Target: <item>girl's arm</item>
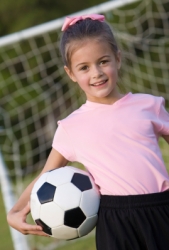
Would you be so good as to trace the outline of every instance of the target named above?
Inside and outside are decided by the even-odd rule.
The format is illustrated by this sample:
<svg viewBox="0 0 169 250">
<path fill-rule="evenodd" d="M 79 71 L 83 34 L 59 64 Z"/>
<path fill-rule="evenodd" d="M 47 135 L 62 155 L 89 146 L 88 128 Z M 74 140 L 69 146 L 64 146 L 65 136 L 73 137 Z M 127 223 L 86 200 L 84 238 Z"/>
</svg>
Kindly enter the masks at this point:
<svg viewBox="0 0 169 250">
<path fill-rule="evenodd" d="M 26 219 L 27 215 L 30 211 L 30 208 L 29 203 L 31 191 L 33 187 L 34 184 L 37 180 L 43 173 L 53 169 L 62 167 L 66 165 L 68 161 L 58 152 L 54 149 L 52 149 L 50 154 L 45 165 L 43 169 L 37 178 L 32 181 L 22 194 L 17 202 L 14 206 L 9 212 L 7 216 L 7 220 L 9 225 L 24 234 L 33 234 L 47 236 L 42 230 L 41 226 L 27 224 Z"/>
<path fill-rule="evenodd" d="M 169 145 L 169 135 L 162 135 L 162 136 L 166 141 Z"/>
</svg>

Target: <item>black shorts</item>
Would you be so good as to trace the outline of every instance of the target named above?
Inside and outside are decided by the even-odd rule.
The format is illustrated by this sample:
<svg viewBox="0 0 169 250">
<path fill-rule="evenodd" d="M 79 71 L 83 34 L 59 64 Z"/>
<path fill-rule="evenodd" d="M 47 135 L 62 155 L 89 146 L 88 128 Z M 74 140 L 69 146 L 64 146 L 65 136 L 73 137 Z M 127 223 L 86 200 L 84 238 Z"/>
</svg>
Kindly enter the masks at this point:
<svg viewBox="0 0 169 250">
<path fill-rule="evenodd" d="M 97 250 L 169 250 L 169 191 L 164 191 L 166 192 L 151 194 L 139 195 L 119 196 L 115 196 L 101 195 L 101 202 L 99 212 L 99 216 L 96 228 L 96 244 Z"/>
</svg>

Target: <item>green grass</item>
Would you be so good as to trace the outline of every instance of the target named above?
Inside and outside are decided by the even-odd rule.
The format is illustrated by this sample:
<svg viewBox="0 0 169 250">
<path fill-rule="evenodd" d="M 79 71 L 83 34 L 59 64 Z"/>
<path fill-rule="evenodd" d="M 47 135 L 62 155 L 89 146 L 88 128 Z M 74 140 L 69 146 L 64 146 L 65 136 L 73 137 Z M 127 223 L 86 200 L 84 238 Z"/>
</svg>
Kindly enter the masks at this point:
<svg viewBox="0 0 169 250">
<path fill-rule="evenodd" d="M 85 238 L 85 237 L 75 241 L 71 243 L 71 240 L 67 245 L 58 247 L 57 250 L 77 250 L 75 249 L 80 250 L 94 250 L 96 249 L 95 244 L 95 240 L 94 235 L 93 237 L 87 238 Z"/>
<path fill-rule="evenodd" d="M 33 241 L 31 250 L 39 250 L 41 249 L 40 246 L 46 247 L 50 247 L 52 245 L 53 248 L 56 244 L 56 248 L 53 249 L 56 250 L 96 250 L 95 243 L 95 238 L 94 234 L 90 234 L 92 235 L 87 236 L 74 240 L 67 241 L 63 241 L 57 242 L 57 240 L 53 238 L 49 238 L 36 236 L 32 237 Z"/>
<path fill-rule="evenodd" d="M 12 242 L 10 235 L 10 231 L 6 220 L 6 215 L 4 206 L 1 191 L 0 194 L 0 226 L 1 224 L 0 231 L 0 238 L 1 240 L 0 245 L 0 249 L 3 250 L 14 250 Z"/>
</svg>

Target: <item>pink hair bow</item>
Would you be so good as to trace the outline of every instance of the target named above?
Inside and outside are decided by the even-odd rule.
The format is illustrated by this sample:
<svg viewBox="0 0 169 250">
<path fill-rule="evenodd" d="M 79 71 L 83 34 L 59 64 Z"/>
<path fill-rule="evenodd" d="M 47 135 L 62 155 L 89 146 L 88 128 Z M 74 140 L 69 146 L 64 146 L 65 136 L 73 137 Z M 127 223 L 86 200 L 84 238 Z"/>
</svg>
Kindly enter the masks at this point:
<svg viewBox="0 0 169 250">
<path fill-rule="evenodd" d="M 74 17 L 66 17 L 66 18 L 62 27 L 62 31 L 64 31 L 70 26 L 74 24 L 80 20 L 84 20 L 88 18 L 89 18 L 93 20 L 98 20 L 102 22 L 106 19 L 105 18 L 104 15 L 96 14 L 88 14 L 90 15 L 86 15 Z"/>
</svg>

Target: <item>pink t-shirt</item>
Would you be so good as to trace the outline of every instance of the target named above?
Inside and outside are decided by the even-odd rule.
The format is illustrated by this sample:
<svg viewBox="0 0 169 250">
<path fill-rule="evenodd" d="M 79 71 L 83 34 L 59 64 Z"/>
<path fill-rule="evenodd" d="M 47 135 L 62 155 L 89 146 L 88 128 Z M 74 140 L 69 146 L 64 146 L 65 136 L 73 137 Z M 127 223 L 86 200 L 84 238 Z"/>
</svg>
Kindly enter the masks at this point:
<svg viewBox="0 0 169 250">
<path fill-rule="evenodd" d="M 158 137 L 161 135 L 169 135 L 169 115 L 164 107 L 164 98 L 145 94 L 135 94 L 129 93 L 111 105 L 96 103 L 88 101 L 74 112 L 64 119 L 58 122 L 59 125 L 54 137 L 53 144 L 53 148 L 59 152 L 68 160 L 82 163 L 94 178 L 96 183 L 100 188 L 101 194 L 114 195 L 123 195 L 142 194 L 160 192 L 169 188 L 169 177 L 164 164 L 158 144 Z"/>
</svg>

